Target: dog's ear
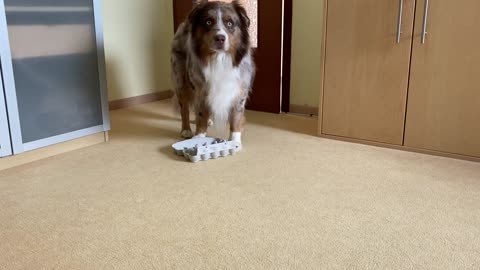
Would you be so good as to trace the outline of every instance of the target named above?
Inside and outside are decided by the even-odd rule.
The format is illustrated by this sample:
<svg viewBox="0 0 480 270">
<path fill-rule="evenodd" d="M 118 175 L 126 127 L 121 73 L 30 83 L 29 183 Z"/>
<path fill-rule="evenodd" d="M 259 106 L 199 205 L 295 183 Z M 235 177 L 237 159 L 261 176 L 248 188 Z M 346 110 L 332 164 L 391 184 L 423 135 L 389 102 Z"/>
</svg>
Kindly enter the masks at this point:
<svg viewBox="0 0 480 270">
<path fill-rule="evenodd" d="M 248 52 L 250 47 L 250 36 L 248 30 L 250 26 L 250 20 L 246 10 L 238 0 L 234 0 L 232 3 L 233 7 L 239 18 L 240 22 L 241 39 L 242 41 L 238 47 L 236 51 L 234 61 L 234 65 L 237 66 L 241 63 L 242 60 Z"/>
<path fill-rule="evenodd" d="M 239 15 L 241 22 L 245 28 L 249 28 L 250 26 L 250 20 L 249 18 L 246 10 L 240 2 L 239 0 L 233 0 L 232 3 L 233 6 L 238 15 Z"/>
<path fill-rule="evenodd" d="M 208 0 L 193 0 L 193 8 L 190 12 L 188 16 L 188 21 L 189 19 L 190 24 L 195 24 L 193 23 L 197 20 L 198 14 L 201 9 L 204 5 L 208 3 Z"/>
</svg>

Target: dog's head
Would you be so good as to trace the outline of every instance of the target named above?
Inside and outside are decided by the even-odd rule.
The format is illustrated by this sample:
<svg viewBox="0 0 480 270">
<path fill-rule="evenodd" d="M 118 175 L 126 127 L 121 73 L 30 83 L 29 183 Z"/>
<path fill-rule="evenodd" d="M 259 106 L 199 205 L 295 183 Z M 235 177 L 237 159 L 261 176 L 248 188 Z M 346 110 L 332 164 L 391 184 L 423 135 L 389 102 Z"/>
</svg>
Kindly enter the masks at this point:
<svg viewBox="0 0 480 270">
<path fill-rule="evenodd" d="M 220 52 L 227 52 L 231 54 L 235 64 L 239 63 L 248 51 L 250 47 L 250 39 L 248 29 L 250 25 L 250 21 L 247 15 L 245 8 L 237 1 L 233 1 L 229 3 L 217 1 L 207 1 L 203 0 L 198 2 L 196 6 L 189 15 L 188 19 L 192 30 L 192 40 L 196 54 L 204 61 L 213 54 Z"/>
</svg>

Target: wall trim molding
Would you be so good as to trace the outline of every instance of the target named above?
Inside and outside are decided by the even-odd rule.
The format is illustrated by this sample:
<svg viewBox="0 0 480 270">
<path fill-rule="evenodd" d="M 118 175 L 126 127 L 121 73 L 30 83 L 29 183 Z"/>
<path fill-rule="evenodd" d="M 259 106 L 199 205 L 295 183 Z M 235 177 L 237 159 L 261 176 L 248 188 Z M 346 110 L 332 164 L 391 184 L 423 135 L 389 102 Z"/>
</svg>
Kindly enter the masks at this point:
<svg viewBox="0 0 480 270">
<path fill-rule="evenodd" d="M 130 107 L 136 105 L 147 103 L 155 101 L 168 99 L 173 97 L 173 91 L 171 90 L 164 90 L 166 91 L 161 91 L 147 94 L 138 96 L 115 100 L 113 100 L 109 102 L 109 106 L 110 110 L 115 110 Z"/>
<path fill-rule="evenodd" d="M 410 152 L 429 155 L 456 159 L 469 161 L 476 162 L 480 162 L 480 157 L 462 155 L 458 154 L 437 151 L 433 150 L 423 149 L 405 146 L 401 145 L 397 145 L 385 143 L 370 141 L 359 139 L 330 135 L 324 134 L 320 134 L 319 137 L 322 138 L 340 141 L 343 141 L 349 143 L 361 144 L 375 147 L 379 147 L 383 148 L 392 149 L 405 152 Z"/>
<path fill-rule="evenodd" d="M 24 152 L 19 154 L 0 158 L 0 171 L 16 167 L 18 166 L 27 165 L 33 162 L 42 160 L 65 153 L 80 149 L 98 144 L 103 143 L 108 141 L 108 132 L 101 132 L 95 134 L 64 142 L 33 150 Z"/>
<path fill-rule="evenodd" d="M 309 115 L 313 115 L 318 116 L 319 112 L 319 108 L 317 107 L 310 106 L 306 105 L 302 105 L 290 104 L 290 108 L 289 112 L 291 113 L 304 114 Z"/>
</svg>

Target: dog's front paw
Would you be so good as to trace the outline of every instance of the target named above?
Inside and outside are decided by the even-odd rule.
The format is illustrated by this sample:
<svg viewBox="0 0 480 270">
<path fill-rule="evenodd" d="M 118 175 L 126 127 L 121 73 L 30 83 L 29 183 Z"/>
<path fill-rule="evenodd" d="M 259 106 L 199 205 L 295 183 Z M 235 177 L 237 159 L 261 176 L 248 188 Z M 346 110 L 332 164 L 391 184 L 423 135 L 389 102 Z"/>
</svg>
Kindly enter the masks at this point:
<svg viewBox="0 0 480 270">
<path fill-rule="evenodd" d="M 190 130 L 183 130 L 181 133 L 181 137 L 187 139 L 192 138 L 193 136 L 193 132 Z"/>
<path fill-rule="evenodd" d="M 241 142 L 239 143 L 238 144 L 234 150 L 235 153 L 237 153 L 241 151 L 242 149 L 242 143 Z"/>
<path fill-rule="evenodd" d="M 207 134 L 205 133 L 200 133 L 196 134 L 193 138 L 203 138 L 207 137 Z"/>
<path fill-rule="evenodd" d="M 241 132 L 232 132 L 230 135 L 230 139 L 228 140 L 232 141 L 237 142 L 241 144 L 241 134 L 242 136 Z"/>
<path fill-rule="evenodd" d="M 229 140 L 235 142 L 237 145 L 236 149 L 233 151 L 237 152 L 241 151 L 242 147 L 241 132 L 232 132 Z"/>
</svg>

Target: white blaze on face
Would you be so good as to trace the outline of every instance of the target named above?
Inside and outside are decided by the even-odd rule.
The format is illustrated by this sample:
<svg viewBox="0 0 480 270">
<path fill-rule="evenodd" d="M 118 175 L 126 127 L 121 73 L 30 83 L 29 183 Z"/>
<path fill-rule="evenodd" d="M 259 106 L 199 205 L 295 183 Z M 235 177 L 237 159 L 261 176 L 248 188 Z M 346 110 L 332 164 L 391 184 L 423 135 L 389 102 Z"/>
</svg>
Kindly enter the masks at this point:
<svg viewBox="0 0 480 270">
<path fill-rule="evenodd" d="M 217 12 L 217 24 L 214 30 L 215 31 L 215 35 L 221 35 L 225 36 L 224 50 L 227 51 L 229 48 L 229 36 L 223 21 L 223 15 L 220 9 Z"/>
</svg>

